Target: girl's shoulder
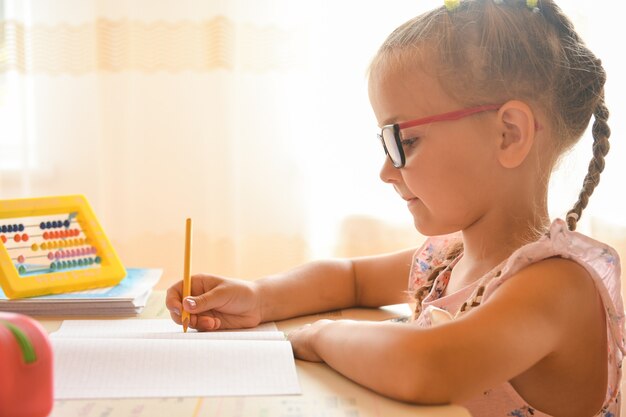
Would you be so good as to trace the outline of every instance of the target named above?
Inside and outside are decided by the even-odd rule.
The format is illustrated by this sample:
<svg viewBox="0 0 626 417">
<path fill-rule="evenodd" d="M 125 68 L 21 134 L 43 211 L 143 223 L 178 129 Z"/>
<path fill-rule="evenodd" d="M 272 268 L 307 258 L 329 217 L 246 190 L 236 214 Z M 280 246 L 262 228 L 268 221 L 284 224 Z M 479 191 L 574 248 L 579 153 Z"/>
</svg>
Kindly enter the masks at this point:
<svg viewBox="0 0 626 417">
<path fill-rule="evenodd" d="M 595 287 L 601 297 L 604 306 L 607 313 L 608 325 L 616 342 L 622 351 L 626 351 L 624 341 L 624 325 L 625 321 L 623 301 L 621 291 L 621 269 L 619 256 L 615 250 L 610 246 L 578 232 L 568 230 L 566 222 L 557 218 L 551 225 L 547 233 L 538 240 L 521 247 L 506 260 L 496 277 L 492 279 L 485 285 L 481 300 L 485 301 L 505 282 L 516 275 L 520 270 L 531 265 L 553 258 L 567 259 L 577 263 L 584 268 L 593 281 Z"/>
</svg>

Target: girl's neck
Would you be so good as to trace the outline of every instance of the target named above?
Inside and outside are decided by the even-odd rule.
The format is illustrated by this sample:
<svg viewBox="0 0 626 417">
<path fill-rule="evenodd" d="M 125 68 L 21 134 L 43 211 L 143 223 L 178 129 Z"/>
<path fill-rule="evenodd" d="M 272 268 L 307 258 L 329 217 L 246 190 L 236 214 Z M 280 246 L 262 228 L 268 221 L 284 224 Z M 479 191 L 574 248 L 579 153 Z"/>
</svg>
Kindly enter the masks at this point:
<svg viewBox="0 0 626 417">
<path fill-rule="evenodd" d="M 499 219 L 482 219 L 471 227 L 463 231 L 463 255 L 453 270 L 453 274 L 459 284 L 466 285 L 471 283 L 480 278 L 511 256 L 514 251 L 527 244 L 536 241 L 549 228 L 549 218 L 546 210 L 544 215 L 522 218 L 513 219 L 509 216 Z"/>
</svg>

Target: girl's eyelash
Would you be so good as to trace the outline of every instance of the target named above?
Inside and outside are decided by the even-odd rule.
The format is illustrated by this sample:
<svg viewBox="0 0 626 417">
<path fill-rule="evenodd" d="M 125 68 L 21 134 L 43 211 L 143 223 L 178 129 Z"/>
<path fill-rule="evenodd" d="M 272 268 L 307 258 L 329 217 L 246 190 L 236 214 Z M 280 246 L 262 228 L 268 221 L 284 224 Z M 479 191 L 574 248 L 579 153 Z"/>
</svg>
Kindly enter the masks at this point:
<svg viewBox="0 0 626 417">
<path fill-rule="evenodd" d="M 401 142 L 402 146 L 410 146 L 414 144 L 419 138 L 418 137 L 415 137 L 411 138 L 403 139 Z"/>
</svg>

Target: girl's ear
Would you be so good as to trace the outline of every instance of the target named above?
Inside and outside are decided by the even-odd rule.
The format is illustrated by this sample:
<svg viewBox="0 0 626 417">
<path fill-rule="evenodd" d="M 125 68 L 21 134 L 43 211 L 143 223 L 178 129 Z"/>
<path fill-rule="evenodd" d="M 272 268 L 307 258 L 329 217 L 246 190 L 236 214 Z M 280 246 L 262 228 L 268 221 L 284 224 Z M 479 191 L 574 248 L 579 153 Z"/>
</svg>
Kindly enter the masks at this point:
<svg viewBox="0 0 626 417">
<path fill-rule="evenodd" d="M 536 130 L 535 118 L 532 110 L 526 103 L 516 100 L 511 100 L 502 105 L 498 112 L 499 130 L 498 147 L 497 154 L 499 162 L 506 168 L 514 168 L 522 164 L 528 155 L 534 143 Z"/>
</svg>

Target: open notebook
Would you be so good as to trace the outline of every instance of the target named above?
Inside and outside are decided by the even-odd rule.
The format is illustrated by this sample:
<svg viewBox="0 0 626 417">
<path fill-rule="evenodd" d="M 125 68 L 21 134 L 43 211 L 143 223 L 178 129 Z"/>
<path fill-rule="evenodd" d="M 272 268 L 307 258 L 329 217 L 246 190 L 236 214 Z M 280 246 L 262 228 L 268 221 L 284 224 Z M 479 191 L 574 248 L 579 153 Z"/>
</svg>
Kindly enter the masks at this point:
<svg viewBox="0 0 626 417">
<path fill-rule="evenodd" d="M 272 323 L 248 330 L 198 333 L 192 330 L 184 334 L 181 327 L 169 320 L 157 319 L 130 319 L 126 320 L 80 320 L 64 321 L 59 330 L 51 334 L 55 362 L 54 383 L 54 399 L 178 397 L 283 395 L 300 393 L 291 345 Z"/>
</svg>

